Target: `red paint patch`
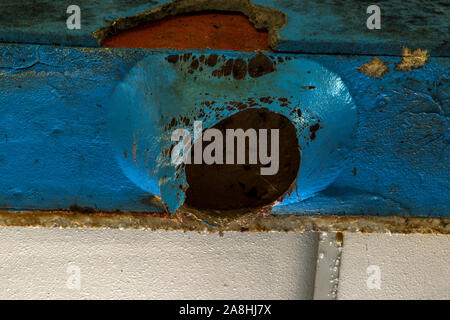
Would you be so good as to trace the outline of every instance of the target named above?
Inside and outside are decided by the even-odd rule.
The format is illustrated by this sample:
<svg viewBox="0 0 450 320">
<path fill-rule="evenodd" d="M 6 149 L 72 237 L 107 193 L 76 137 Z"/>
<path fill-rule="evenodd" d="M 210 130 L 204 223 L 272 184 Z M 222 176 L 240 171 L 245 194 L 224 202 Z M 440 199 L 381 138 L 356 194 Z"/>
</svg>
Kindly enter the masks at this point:
<svg viewBox="0 0 450 320">
<path fill-rule="evenodd" d="M 269 51 L 268 42 L 268 32 L 265 30 L 257 30 L 245 15 L 238 13 L 206 13 L 194 13 L 167 18 L 157 21 L 146 23 L 139 26 L 122 32 L 116 35 L 106 38 L 102 45 L 108 47 L 147 48 L 196 49 L 204 49 L 206 48 L 224 50 L 247 51 Z"/>
</svg>

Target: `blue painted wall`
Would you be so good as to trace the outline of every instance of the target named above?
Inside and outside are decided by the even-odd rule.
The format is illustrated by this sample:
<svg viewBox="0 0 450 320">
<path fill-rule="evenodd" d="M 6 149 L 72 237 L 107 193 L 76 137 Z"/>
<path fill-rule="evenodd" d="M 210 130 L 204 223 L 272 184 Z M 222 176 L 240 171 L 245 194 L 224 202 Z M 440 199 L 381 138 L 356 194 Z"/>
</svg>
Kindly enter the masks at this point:
<svg viewBox="0 0 450 320">
<path fill-rule="evenodd" d="M 117 141 L 111 128 L 111 112 L 119 107 L 111 98 L 116 87 L 127 79 L 127 74 L 142 60 L 155 64 L 155 78 L 162 81 L 161 74 L 179 79 L 188 75 L 187 70 L 176 69 L 164 60 L 169 52 L 151 50 L 60 48 L 32 45 L 0 45 L 0 207 L 11 209 L 68 209 L 72 205 L 86 206 L 101 210 L 153 211 L 162 209 L 151 204 L 151 195 L 132 181 L 118 160 Z M 375 79 L 356 71 L 357 67 L 370 60 L 369 56 L 313 55 L 273 54 L 274 58 L 279 56 L 292 58 L 288 64 L 280 64 L 271 81 L 280 90 L 292 91 L 289 82 L 283 84 L 283 80 L 306 66 L 327 72 L 343 83 L 356 109 L 358 119 L 345 162 L 340 166 L 338 175 L 326 189 L 304 201 L 275 207 L 274 213 L 317 214 L 352 214 L 424 216 L 449 216 L 450 175 L 449 152 L 449 69 L 448 58 L 433 58 L 422 68 L 409 72 L 393 71 L 393 66 L 400 61 L 400 57 L 380 57 L 389 62 L 391 72 L 381 79 Z M 263 77 L 252 88 L 252 94 L 264 94 Z M 325 128 L 318 131 L 316 140 L 319 146 L 321 133 L 326 134 Z M 168 91 L 161 90 L 159 99 L 172 98 L 165 95 Z M 246 54 L 223 52 L 226 57 Z M 305 76 L 304 81 L 318 81 Z M 187 81 L 182 89 L 190 90 Z M 194 51 L 194 55 L 205 53 Z M 296 97 L 303 97 L 300 91 Z M 124 104 L 123 109 L 131 107 Z"/>
<path fill-rule="evenodd" d="M 276 9 L 284 13 L 287 18 L 287 23 L 279 32 L 280 38 L 276 47 L 277 51 L 311 53 L 336 53 L 378 55 L 400 55 L 403 46 L 428 49 L 432 56 L 449 56 L 450 46 L 448 39 L 450 7 L 447 0 L 406 0 L 360 0 L 356 1 L 332 0 L 253 0 L 252 3 Z M 92 34 L 95 29 L 105 26 L 116 17 L 125 18 L 155 8 L 170 2 L 169 0 L 105 0 L 99 1 L 77 0 L 76 4 L 80 6 L 82 14 L 82 27 L 79 31 L 66 29 L 67 7 L 72 3 L 61 1 L 39 0 L 22 0 L 0 2 L 0 42 L 43 44 L 58 44 L 70 46 L 98 46 L 98 42 Z M 366 12 L 368 5 L 378 4 L 381 8 L 382 20 L 380 30 L 369 30 L 366 26 L 366 21 L 369 16 Z"/>
</svg>

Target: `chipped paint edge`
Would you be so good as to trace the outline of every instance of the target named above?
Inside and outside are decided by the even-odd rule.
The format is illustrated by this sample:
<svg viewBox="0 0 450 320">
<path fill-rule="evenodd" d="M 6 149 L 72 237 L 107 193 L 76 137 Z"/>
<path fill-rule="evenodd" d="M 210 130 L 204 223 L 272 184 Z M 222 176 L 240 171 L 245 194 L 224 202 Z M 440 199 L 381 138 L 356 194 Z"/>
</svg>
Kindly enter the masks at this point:
<svg viewBox="0 0 450 320">
<path fill-rule="evenodd" d="M 107 213 L 103 212 L 85 213 L 70 211 L 10 211 L 0 210 L 0 226 L 11 227 L 77 228 L 129 229 L 164 230 L 173 230 L 207 232 L 211 233 L 233 231 L 260 232 L 349 232 L 410 234 L 414 233 L 425 234 L 437 234 L 450 235 L 450 218 L 427 218 L 390 216 L 386 217 L 337 216 L 298 216 L 294 215 L 278 216 L 271 215 L 255 217 L 252 221 L 242 225 L 238 219 L 223 225 L 212 225 L 179 212 L 173 216 L 157 213 L 145 213 L 127 212 Z"/>
<path fill-rule="evenodd" d="M 92 33 L 97 40 L 100 46 L 107 37 L 135 27 L 141 24 L 159 20 L 177 15 L 190 13 L 210 11 L 239 12 L 247 16 L 256 29 L 266 29 L 269 34 L 269 47 L 273 49 L 275 48 L 279 38 L 278 30 L 283 29 L 287 22 L 287 17 L 283 12 L 269 7 L 254 4 L 249 0 L 175 0 L 155 8 L 130 17 L 118 18 L 111 21 L 105 26 L 96 29 Z"/>
</svg>

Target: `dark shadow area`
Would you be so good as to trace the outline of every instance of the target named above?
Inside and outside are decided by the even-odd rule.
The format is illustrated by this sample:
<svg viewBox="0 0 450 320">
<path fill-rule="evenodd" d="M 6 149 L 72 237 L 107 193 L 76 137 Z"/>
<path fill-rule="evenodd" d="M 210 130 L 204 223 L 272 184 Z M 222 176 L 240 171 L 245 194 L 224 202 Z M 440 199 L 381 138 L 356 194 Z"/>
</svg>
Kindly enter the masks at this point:
<svg viewBox="0 0 450 320">
<path fill-rule="evenodd" d="M 187 164 L 185 169 L 188 186 L 185 204 L 197 209 L 206 209 L 229 210 L 260 207 L 272 203 L 287 193 L 296 179 L 300 164 L 300 153 L 296 133 L 296 129 L 289 119 L 282 115 L 263 109 L 249 109 L 237 113 L 221 121 L 211 128 L 219 129 L 223 136 L 223 155 L 224 161 L 226 156 L 226 129 L 255 129 L 257 133 L 261 129 L 267 129 L 268 155 L 271 156 L 271 129 L 279 129 L 279 171 L 272 175 L 261 175 L 261 167 L 271 167 L 270 163 L 263 166 L 258 155 L 256 164 L 249 164 L 249 153 L 250 139 L 245 138 L 245 164 L 237 164 L 237 144 L 235 138 L 234 149 L 235 164 Z M 204 141 L 202 145 L 203 150 L 212 142 Z M 258 153 L 260 152 L 259 141 L 261 137 L 258 133 L 257 138 Z M 191 150 L 195 150 L 195 145 Z M 192 160 L 194 156 L 192 151 Z"/>
</svg>

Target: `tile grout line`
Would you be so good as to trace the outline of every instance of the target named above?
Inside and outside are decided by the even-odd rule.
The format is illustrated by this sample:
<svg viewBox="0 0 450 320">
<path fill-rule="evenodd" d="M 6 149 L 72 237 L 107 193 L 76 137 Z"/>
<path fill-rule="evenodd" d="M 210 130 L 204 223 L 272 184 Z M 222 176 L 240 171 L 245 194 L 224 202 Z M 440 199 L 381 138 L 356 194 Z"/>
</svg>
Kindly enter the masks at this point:
<svg viewBox="0 0 450 320">
<path fill-rule="evenodd" d="M 339 232 L 322 232 L 319 236 L 315 277 L 313 300 L 336 300 L 337 296 L 339 280 L 339 275 L 341 260 L 341 256 L 343 248 L 343 234 Z"/>
</svg>

